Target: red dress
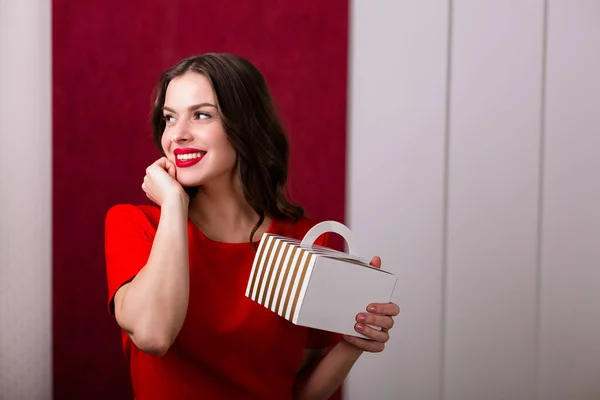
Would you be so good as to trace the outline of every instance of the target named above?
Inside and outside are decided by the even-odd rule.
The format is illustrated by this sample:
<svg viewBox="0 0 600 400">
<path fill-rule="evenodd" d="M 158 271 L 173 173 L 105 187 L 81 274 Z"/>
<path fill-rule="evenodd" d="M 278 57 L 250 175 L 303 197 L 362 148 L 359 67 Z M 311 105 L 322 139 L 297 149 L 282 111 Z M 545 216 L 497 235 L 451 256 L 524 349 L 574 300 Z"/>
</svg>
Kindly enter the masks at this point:
<svg viewBox="0 0 600 400">
<path fill-rule="evenodd" d="M 339 341 L 340 335 L 297 326 L 244 296 L 255 252 L 248 242 L 236 244 L 217 242 L 208 238 L 188 220 L 190 284 L 190 295 L 187 315 L 182 328 L 173 345 L 163 357 L 154 357 L 139 350 L 124 331 L 122 334 L 123 348 L 129 364 L 135 399 L 290 399 L 296 373 L 305 348 L 325 348 Z M 110 311 L 114 313 L 112 301 L 117 289 L 132 279 L 147 262 L 160 216 L 160 208 L 152 206 L 117 205 L 107 213 L 105 244 Z M 315 223 L 303 218 L 292 226 L 290 221 L 274 220 L 268 232 L 300 239 Z"/>
</svg>

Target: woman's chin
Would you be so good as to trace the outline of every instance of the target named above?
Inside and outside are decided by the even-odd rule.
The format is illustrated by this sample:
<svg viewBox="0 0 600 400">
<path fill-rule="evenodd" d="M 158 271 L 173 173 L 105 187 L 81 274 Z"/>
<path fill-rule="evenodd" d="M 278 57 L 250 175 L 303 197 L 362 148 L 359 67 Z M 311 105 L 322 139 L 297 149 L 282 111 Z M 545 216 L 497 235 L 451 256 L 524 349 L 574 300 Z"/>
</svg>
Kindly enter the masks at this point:
<svg viewBox="0 0 600 400">
<path fill-rule="evenodd" d="M 201 186 L 201 182 L 195 181 L 184 181 L 178 180 L 178 181 L 183 188 L 191 188 Z"/>
<path fill-rule="evenodd" d="M 189 176 L 185 176 L 185 174 L 178 174 L 177 179 L 177 180 L 182 187 L 187 188 L 200 186 L 202 184 L 202 180 Z"/>
</svg>

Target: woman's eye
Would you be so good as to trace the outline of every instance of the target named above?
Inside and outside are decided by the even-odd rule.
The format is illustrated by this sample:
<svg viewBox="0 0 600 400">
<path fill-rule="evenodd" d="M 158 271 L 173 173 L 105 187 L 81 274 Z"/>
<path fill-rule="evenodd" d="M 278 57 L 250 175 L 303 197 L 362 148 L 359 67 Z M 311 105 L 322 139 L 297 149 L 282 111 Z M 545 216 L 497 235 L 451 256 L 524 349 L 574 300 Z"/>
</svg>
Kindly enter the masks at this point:
<svg viewBox="0 0 600 400">
<path fill-rule="evenodd" d="M 196 119 L 207 119 L 211 117 L 211 115 L 205 112 L 203 112 L 197 111 L 199 112 L 195 112 L 193 116 L 195 120 Z"/>
<path fill-rule="evenodd" d="M 164 115 L 163 117 L 166 123 L 170 123 L 174 122 L 175 118 L 173 115 L 167 114 L 168 115 Z"/>
</svg>

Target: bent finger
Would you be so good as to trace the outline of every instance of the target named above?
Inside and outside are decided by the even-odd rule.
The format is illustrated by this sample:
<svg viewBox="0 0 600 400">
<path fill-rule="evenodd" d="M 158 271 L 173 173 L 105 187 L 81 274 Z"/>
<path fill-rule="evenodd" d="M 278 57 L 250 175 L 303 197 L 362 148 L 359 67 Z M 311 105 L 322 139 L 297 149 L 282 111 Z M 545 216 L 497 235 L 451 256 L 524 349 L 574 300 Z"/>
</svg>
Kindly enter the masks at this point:
<svg viewBox="0 0 600 400">
<path fill-rule="evenodd" d="M 361 313 L 357 315 L 356 320 L 357 322 L 379 327 L 382 328 L 389 329 L 393 328 L 394 322 L 393 318 L 389 316 L 385 315 L 379 315 L 368 313 Z"/>
<path fill-rule="evenodd" d="M 367 311 L 371 313 L 383 315 L 393 316 L 397 316 L 400 311 L 399 306 L 394 303 L 373 303 L 367 306 Z"/>
<path fill-rule="evenodd" d="M 389 339 L 389 335 L 387 331 L 378 330 L 371 327 L 366 324 L 359 323 L 355 324 L 355 330 L 369 338 L 374 340 L 380 343 L 386 343 Z"/>
</svg>

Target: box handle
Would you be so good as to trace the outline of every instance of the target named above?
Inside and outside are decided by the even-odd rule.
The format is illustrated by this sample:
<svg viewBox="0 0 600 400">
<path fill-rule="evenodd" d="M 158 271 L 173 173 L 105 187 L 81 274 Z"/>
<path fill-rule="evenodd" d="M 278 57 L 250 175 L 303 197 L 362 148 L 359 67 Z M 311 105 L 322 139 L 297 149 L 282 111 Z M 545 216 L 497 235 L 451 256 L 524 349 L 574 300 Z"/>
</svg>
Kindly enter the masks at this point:
<svg viewBox="0 0 600 400">
<path fill-rule="evenodd" d="M 348 246 L 349 254 L 358 257 L 358 250 L 356 246 L 353 232 L 347 226 L 335 221 L 324 221 L 313 226 L 305 235 L 300 245 L 302 248 L 311 249 L 314 243 L 318 237 L 325 233 L 330 232 L 336 233 L 343 237 Z"/>
</svg>

